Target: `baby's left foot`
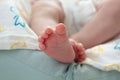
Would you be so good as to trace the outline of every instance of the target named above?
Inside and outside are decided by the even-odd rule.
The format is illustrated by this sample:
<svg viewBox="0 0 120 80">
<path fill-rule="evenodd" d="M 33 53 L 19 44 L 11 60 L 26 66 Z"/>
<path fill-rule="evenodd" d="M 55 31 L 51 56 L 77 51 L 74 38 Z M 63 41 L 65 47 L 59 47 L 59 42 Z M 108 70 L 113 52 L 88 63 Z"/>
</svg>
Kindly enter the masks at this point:
<svg viewBox="0 0 120 80">
<path fill-rule="evenodd" d="M 75 59 L 74 61 L 77 62 L 81 62 L 85 60 L 86 58 L 85 50 L 82 44 L 80 43 L 75 42 L 74 40 L 70 40 L 72 46 L 75 53 L 76 54 Z"/>
</svg>

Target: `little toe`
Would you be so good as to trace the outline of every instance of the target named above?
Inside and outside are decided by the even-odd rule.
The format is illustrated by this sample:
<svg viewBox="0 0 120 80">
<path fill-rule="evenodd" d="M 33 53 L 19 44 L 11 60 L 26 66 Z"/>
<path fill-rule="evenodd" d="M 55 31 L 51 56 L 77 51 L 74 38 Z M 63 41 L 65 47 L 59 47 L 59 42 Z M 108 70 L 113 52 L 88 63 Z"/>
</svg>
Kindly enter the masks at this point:
<svg viewBox="0 0 120 80">
<path fill-rule="evenodd" d="M 61 23 L 57 25 L 56 28 L 56 33 L 60 35 L 62 35 L 66 33 L 65 25 Z"/>
<path fill-rule="evenodd" d="M 39 46 L 41 50 L 44 50 L 45 49 L 45 45 L 44 44 L 40 44 Z"/>
</svg>

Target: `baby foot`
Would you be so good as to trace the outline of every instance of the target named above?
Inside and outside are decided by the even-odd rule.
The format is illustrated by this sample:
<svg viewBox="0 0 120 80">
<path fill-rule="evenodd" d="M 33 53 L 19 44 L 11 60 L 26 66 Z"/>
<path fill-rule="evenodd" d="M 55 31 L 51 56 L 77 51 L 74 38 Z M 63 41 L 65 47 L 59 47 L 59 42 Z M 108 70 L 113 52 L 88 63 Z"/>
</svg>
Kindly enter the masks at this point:
<svg viewBox="0 0 120 80">
<path fill-rule="evenodd" d="M 73 48 L 68 39 L 68 37 L 66 33 L 65 25 L 61 23 L 57 25 L 55 30 L 50 29 L 52 28 L 47 28 L 44 33 L 39 39 L 39 41 L 41 44 L 40 43 L 40 48 L 49 56 L 61 62 L 68 63 L 70 63 L 74 61 L 75 55 Z"/>
<path fill-rule="evenodd" d="M 75 57 L 75 62 L 81 62 L 85 60 L 86 58 L 85 50 L 84 49 L 82 44 L 80 43 L 78 43 L 72 40 L 70 40 L 71 44 L 72 45 L 76 56 Z"/>
<path fill-rule="evenodd" d="M 85 60 L 86 58 L 85 50 L 84 49 L 82 45 L 83 44 L 78 43 L 76 46 L 76 48 L 77 52 L 75 52 L 76 54 L 75 62 L 81 62 Z"/>
</svg>

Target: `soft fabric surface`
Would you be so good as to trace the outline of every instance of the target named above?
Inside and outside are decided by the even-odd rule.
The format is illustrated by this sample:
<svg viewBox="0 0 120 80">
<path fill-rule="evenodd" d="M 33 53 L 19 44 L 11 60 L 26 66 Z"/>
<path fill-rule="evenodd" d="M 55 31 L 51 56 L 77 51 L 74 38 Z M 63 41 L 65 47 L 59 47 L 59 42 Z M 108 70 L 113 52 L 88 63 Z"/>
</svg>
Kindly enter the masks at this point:
<svg viewBox="0 0 120 80">
<path fill-rule="evenodd" d="M 13 50 L 9 51 L 0 51 L 0 80 L 118 80 L 120 77 L 120 73 L 115 71 L 104 72 L 90 66 L 86 65 L 82 65 L 74 63 L 69 65 L 70 64 L 63 64 L 56 61 L 52 59 L 47 56 L 42 52 L 29 50 Z"/>
<path fill-rule="evenodd" d="M 38 41 L 38 37 L 34 32 L 34 31 L 30 29 L 30 28 L 26 22 L 22 17 L 22 15 L 21 17 L 22 13 L 21 9 L 17 8 L 14 2 L 14 0 L 7 0 L 0 2 L 0 40 L 1 38 L 0 45 L 1 43 L 0 48 L 0 50 L 13 49 L 36 49 L 40 48 L 37 46 L 39 45 Z"/>
</svg>

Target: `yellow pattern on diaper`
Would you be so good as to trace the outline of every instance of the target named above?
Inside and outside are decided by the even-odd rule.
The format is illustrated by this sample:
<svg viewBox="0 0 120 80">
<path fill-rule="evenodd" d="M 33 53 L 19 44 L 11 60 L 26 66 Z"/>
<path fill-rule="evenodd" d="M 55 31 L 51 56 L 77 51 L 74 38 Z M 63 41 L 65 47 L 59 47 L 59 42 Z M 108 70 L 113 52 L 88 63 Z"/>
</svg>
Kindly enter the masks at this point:
<svg viewBox="0 0 120 80">
<path fill-rule="evenodd" d="M 90 49 L 91 54 L 92 53 L 96 52 L 101 53 L 105 50 L 100 46 L 98 46 L 92 49 Z"/>
<path fill-rule="evenodd" d="M 120 65 L 118 64 L 110 64 L 112 65 L 108 65 L 104 67 L 105 72 L 106 71 L 112 69 L 116 69 L 114 70 L 120 71 Z"/>
<path fill-rule="evenodd" d="M 24 42 L 22 47 L 25 48 L 27 48 L 27 44 L 28 43 Z"/>
<path fill-rule="evenodd" d="M 88 54 L 87 54 L 90 58 L 94 59 L 98 59 L 100 54 L 105 50 L 100 46 L 96 46 L 98 47 L 95 47 L 91 49 L 90 48 L 88 52 L 90 53 Z"/>
<path fill-rule="evenodd" d="M 16 48 L 20 47 L 23 48 L 27 48 L 27 43 L 24 41 L 17 41 L 13 43 L 10 47 L 11 48 Z"/>
<path fill-rule="evenodd" d="M 4 26 L 1 26 L 0 24 L 0 32 L 4 30 Z"/>
<path fill-rule="evenodd" d="M 105 50 L 100 46 L 98 46 L 98 52 L 103 52 Z"/>
</svg>

